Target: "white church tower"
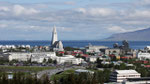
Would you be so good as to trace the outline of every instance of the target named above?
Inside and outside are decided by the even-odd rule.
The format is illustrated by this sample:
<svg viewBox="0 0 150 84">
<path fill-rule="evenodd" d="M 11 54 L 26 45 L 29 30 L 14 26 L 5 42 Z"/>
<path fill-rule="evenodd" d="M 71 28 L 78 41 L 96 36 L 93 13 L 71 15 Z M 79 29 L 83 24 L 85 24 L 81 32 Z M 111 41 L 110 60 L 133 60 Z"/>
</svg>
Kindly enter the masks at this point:
<svg viewBox="0 0 150 84">
<path fill-rule="evenodd" d="M 51 45 L 54 45 L 55 42 L 58 41 L 57 35 L 56 26 L 54 26 L 52 34 L 52 41 Z"/>
<path fill-rule="evenodd" d="M 52 38 L 51 47 L 53 51 L 63 51 L 64 49 L 63 50 L 63 45 L 61 41 L 58 41 L 57 35 L 56 26 L 54 26 L 52 34 Z"/>
</svg>

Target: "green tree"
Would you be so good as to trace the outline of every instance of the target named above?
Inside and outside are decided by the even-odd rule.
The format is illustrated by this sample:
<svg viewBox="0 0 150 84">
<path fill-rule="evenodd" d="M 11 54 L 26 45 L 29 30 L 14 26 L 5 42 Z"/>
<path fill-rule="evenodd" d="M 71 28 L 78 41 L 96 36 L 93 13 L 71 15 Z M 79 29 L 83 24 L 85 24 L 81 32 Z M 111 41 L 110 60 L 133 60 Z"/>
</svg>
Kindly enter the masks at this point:
<svg viewBox="0 0 150 84">
<path fill-rule="evenodd" d="M 44 58 L 43 61 L 43 63 L 46 63 L 47 60 Z"/>
<path fill-rule="evenodd" d="M 48 63 L 52 63 L 53 61 L 50 57 L 48 60 Z"/>
<path fill-rule="evenodd" d="M 119 67 L 120 70 L 122 70 L 126 69 L 126 64 L 125 63 L 121 63 Z"/>
<path fill-rule="evenodd" d="M 56 64 L 57 64 L 57 60 L 54 60 L 53 63 Z"/>
</svg>

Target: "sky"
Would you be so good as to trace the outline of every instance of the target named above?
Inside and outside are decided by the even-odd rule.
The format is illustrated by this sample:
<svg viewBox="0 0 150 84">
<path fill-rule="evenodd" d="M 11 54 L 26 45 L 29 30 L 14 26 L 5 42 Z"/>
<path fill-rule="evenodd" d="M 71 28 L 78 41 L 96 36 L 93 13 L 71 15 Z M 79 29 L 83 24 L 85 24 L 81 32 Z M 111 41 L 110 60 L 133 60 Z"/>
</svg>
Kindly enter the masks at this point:
<svg viewBox="0 0 150 84">
<path fill-rule="evenodd" d="M 150 0 L 0 0 L 0 40 L 51 40 L 52 34 L 52 30 L 54 25 L 56 26 L 58 34 L 58 39 L 63 40 L 98 40 L 106 38 L 112 35 L 112 34 L 128 32 L 144 29 L 150 27 L 150 8 L 149 10 L 150 4 Z"/>
</svg>

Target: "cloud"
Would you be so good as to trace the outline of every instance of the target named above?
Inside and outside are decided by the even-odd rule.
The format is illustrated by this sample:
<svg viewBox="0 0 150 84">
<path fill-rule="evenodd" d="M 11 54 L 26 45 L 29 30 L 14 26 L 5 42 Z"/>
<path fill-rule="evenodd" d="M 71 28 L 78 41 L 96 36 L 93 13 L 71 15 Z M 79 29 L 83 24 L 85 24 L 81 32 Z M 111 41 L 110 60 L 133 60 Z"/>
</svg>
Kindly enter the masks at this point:
<svg viewBox="0 0 150 84">
<path fill-rule="evenodd" d="M 87 12 L 85 8 L 79 8 L 75 10 L 79 11 L 78 12 L 82 13 L 86 13 Z"/>
<path fill-rule="evenodd" d="M 9 25 L 4 24 L 0 24 L 0 28 L 4 28 L 8 26 Z"/>
<path fill-rule="evenodd" d="M 75 5 L 76 3 L 72 1 L 66 1 L 68 2 L 64 2 L 64 4 L 69 5 Z"/>
<path fill-rule="evenodd" d="M 56 27 L 58 31 L 65 32 L 71 32 L 72 30 L 72 28 L 60 27 Z"/>
<path fill-rule="evenodd" d="M 33 8 L 26 8 L 20 5 L 14 5 L 13 10 L 14 14 L 17 15 L 22 15 L 20 14 L 27 15 L 31 15 L 39 13 L 39 11 Z"/>
<path fill-rule="evenodd" d="M 145 6 L 149 6 L 150 4 L 150 0 L 137 0 L 136 5 Z"/>
<path fill-rule="evenodd" d="M 135 5 L 136 2 L 127 4 L 131 6 L 125 7 L 123 9 L 122 5 L 127 3 L 121 3 L 121 5 L 114 5 L 108 6 L 111 4 L 107 4 L 107 6 L 100 5 L 95 7 L 93 3 L 92 6 L 82 6 L 78 3 L 75 3 L 75 4 L 71 1 L 72 2 L 50 3 L 41 3 L 35 4 L 37 3 L 27 4 L 21 4 L 15 3 L 7 5 L 1 5 L 0 8 L 0 33 L 5 35 L 4 31 L 9 33 L 8 35 L 14 36 L 18 36 L 14 33 L 19 32 L 20 32 L 19 35 L 22 36 L 32 33 L 31 38 L 30 37 L 27 39 L 34 39 L 34 37 L 41 39 L 50 39 L 49 37 L 51 30 L 52 32 L 53 25 L 56 25 L 58 31 L 61 38 L 66 40 L 67 39 L 99 39 L 107 37 L 114 33 L 118 33 L 125 32 L 134 31 L 138 29 L 147 28 L 150 26 L 149 21 L 150 23 L 150 10 L 148 7 L 140 5 Z M 35 37 L 38 36 L 39 34 L 39 37 Z M 90 2 L 89 5 L 91 4 Z M 69 4 L 71 5 L 66 5 Z M 9 39 L 11 38 L 6 38 Z"/>
<path fill-rule="evenodd" d="M 1 6 L 0 9 L 0 11 L 9 11 L 9 8 L 7 7 Z"/>
<path fill-rule="evenodd" d="M 83 8 L 78 8 L 78 12 L 89 15 L 94 16 L 110 16 L 115 14 L 115 11 L 111 9 L 107 8 L 91 8 L 87 9 Z"/>
<path fill-rule="evenodd" d="M 91 8 L 89 11 L 90 14 L 94 16 L 96 15 L 96 16 L 100 15 L 101 16 L 108 16 L 116 14 L 115 13 L 112 9 L 106 8 Z"/>
<path fill-rule="evenodd" d="M 119 33 L 126 32 L 127 30 L 119 26 L 111 26 L 113 27 L 109 27 L 108 29 L 110 32 L 114 32 Z"/>
<path fill-rule="evenodd" d="M 150 23 L 146 21 L 133 20 L 129 21 L 122 21 L 123 24 L 130 25 L 145 25 Z"/>
<path fill-rule="evenodd" d="M 145 18 L 150 18 L 150 10 L 133 10 L 135 11 L 131 13 L 130 12 L 129 17 L 138 18 L 139 18 L 144 17 L 142 18 L 147 17 Z"/>
</svg>

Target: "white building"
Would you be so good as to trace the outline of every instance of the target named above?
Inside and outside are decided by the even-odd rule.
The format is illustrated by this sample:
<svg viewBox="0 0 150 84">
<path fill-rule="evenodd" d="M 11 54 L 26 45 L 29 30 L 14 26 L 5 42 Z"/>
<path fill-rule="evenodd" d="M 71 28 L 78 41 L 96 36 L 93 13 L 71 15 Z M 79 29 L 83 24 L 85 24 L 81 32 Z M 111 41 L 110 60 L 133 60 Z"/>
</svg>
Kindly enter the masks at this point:
<svg viewBox="0 0 150 84">
<path fill-rule="evenodd" d="M 42 63 L 44 59 L 48 60 L 51 56 L 56 56 L 55 52 L 42 52 L 38 53 L 31 53 L 31 62 L 35 62 Z"/>
<path fill-rule="evenodd" d="M 31 59 L 31 62 L 35 61 L 40 63 L 44 61 L 43 60 L 47 58 L 48 60 L 48 56 L 50 58 L 52 56 L 56 56 L 55 52 L 47 52 L 33 53 L 16 53 L 18 52 L 14 53 L 15 52 L 11 53 L 8 54 L 10 54 L 9 57 L 9 61 L 12 61 L 14 58 L 14 60 L 23 61 L 27 61 Z"/>
<path fill-rule="evenodd" d="M 141 74 L 134 70 L 116 70 L 112 72 L 110 76 L 110 81 L 113 82 L 122 82 L 128 78 L 140 78 L 141 76 Z"/>
<path fill-rule="evenodd" d="M 150 59 L 150 53 L 146 52 L 139 52 L 137 55 L 138 58 L 142 60 L 143 59 Z"/>
<path fill-rule="evenodd" d="M 79 64 L 83 62 L 84 60 L 81 58 L 77 58 L 71 55 L 67 55 L 60 57 L 56 56 L 56 53 L 54 52 L 41 52 L 39 53 L 8 53 L 10 54 L 9 57 L 9 61 L 12 61 L 14 59 L 20 61 L 27 61 L 31 59 L 31 62 L 35 62 L 42 63 L 44 59 L 48 60 L 49 59 L 56 60 L 58 64 L 62 64 L 67 62 L 68 63 L 75 64 Z"/>
<path fill-rule="evenodd" d="M 150 46 L 147 46 L 143 49 L 147 50 L 150 50 Z"/>
<path fill-rule="evenodd" d="M 94 72 L 92 71 L 82 69 L 79 69 L 75 70 L 76 75 L 77 74 L 82 73 L 87 73 L 94 74 Z"/>
<path fill-rule="evenodd" d="M 93 53 L 94 52 L 100 52 L 100 49 L 105 49 L 109 47 L 103 46 L 94 46 L 90 44 L 89 45 L 85 47 L 85 52 Z"/>
<path fill-rule="evenodd" d="M 59 56 L 54 56 L 50 57 L 51 59 L 56 60 L 57 60 L 58 65 L 59 64 L 68 63 L 75 64 L 79 64 L 83 62 L 84 60 L 81 58 L 77 58 L 71 55 L 64 55 L 66 56 L 57 57 Z"/>
<path fill-rule="evenodd" d="M 101 56 L 90 56 L 85 59 L 89 62 L 93 62 L 93 63 L 97 61 L 97 59 Z"/>
<path fill-rule="evenodd" d="M 150 84 L 150 77 L 142 77 L 140 78 L 129 78 L 126 80 L 121 83 L 123 84 Z"/>
<path fill-rule="evenodd" d="M 10 54 L 8 60 L 9 58 L 9 61 L 15 60 L 22 61 L 28 61 L 31 57 L 31 53 L 8 53 Z"/>
</svg>

